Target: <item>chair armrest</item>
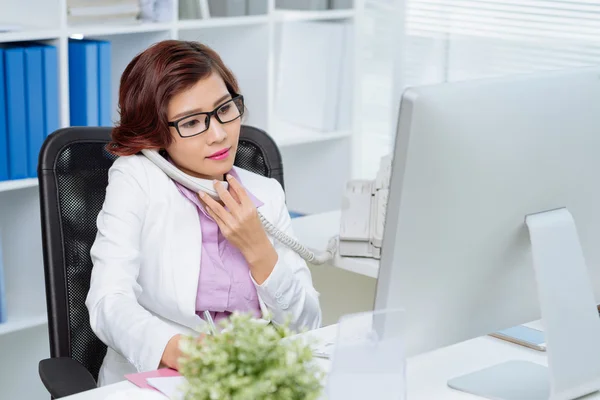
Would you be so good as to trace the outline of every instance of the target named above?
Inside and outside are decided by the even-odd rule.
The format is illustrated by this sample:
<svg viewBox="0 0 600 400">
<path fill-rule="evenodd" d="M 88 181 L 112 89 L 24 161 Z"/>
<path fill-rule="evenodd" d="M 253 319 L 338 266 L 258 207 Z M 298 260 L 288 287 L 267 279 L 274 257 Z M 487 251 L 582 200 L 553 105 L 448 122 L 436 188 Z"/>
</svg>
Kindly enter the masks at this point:
<svg viewBox="0 0 600 400">
<path fill-rule="evenodd" d="M 91 373 L 79 362 L 69 357 L 63 357 L 59 358 L 53 358 L 45 359 L 39 362 L 39 373 L 41 380 L 48 391 L 53 398 L 59 398 L 96 388 L 97 384 Z"/>
</svg>

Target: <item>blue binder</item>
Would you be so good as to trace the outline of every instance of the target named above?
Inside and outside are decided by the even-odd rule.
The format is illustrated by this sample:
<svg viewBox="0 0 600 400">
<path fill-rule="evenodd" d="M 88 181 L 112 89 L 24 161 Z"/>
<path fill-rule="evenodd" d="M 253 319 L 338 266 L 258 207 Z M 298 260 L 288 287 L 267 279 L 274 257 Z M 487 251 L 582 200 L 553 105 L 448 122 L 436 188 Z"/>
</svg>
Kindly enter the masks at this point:
<svg viewBox="0 0 600 400">
<path fill-rule="evenodd" d="M 25 78 L 25 85 L 26 115 L 27 155 L 28 177 L 37 177 L 37 168 L 39 153 L 45 137 L 44 120 L 43 87 L 43 54 L 41 46 L 33 46 L 24 48 Z"/>
<path fill-rule="evenodd" d="M 0 48 L 0 181 L 8 180 L 9 178 L 8 144 L 7 128 L 6 121 L 6 110 L 5 95 L 6 97 L 4 78 L 5 73 L 4 50 Z"/>
<path fill-rule="evenodd" d="M 22 179 L 26 178 L 28 174 L 27 157 L 27 139 L 26 132 L 27 128 L 26 111 L 25 74 L 24 49 L 17 47 L 10 47 L 5 49 L 5 75 L 4 73 L 6 96 L 6 110 L 8 142 L 9 179 Z"/>
<path fill-rule="evenodd" d="M 113 126 L 111 115 L 112 110 L 111 103 L 111 43 L 107 41 L 96 41 L 98 48 L 98 91 L 99 97 L 98 101 L 99 107 L 99 122 L 100 126 Z"/>
<path fill-rule="evenodd" d="M 69 39 L 69 76 L 70 110 L 70 121 L 72 126 L 99 126 L 98 85 L 98 45 L 93 41 Z"/>
<path fill-rule="evenodd" d="M 46 137 L 51 133 L 55 131 L 59 128 L 59 105 L 58 82 L 58 65 L 57 50 L 55 46 L 42 46 L 43 54 L 44 100 L 44 136 Z"/>
</svg>

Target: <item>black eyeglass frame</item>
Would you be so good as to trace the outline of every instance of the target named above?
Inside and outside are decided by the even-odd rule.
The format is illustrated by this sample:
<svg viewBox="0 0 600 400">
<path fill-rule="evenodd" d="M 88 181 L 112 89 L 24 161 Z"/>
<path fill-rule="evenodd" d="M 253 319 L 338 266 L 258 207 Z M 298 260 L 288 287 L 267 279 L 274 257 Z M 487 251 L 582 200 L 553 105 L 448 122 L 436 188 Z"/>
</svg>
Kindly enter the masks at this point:
<svg viewBox="0 0 600 400">
<path fill-rule="evenodd" d="M 197 136 L 207 131 L 210 127 L 210 122 L 213 114 L 217 120 L 220 124 L 226 124 L 234 121 L 242 117 L 244 113 L 245 109 L 244 99 L 243 95 L 236 94 L 230 99 L 217 106 L 213 111 L 209 112 L 200 112 L 184 116 L 174 121 L 169 121 L 167 126 L 175 127 L 180 137 L 184 138 L 188 138 Z M 187 136 L 182 135 L 179 129 L 179 123 L 184 120 L 197 115 L 206 115 L 207 118 L 206 123 L 206 129 L 195 134 Z M 240 115 L 234 119 L 224 122 L 222 121 L 217 113 L 218 110 L 225 105 L 238 99 L 241 100 L 241 106 Z M 233 104 L 237 107 L 235 103 Z"/>
</svg>

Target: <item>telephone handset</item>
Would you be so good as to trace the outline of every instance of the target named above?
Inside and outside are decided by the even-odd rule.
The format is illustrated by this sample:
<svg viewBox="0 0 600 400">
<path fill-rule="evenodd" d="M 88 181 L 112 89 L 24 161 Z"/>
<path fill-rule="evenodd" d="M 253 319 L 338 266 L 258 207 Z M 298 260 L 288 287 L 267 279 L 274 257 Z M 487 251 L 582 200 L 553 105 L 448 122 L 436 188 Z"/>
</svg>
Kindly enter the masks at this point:
<svg viewBox="0 0 600 400">
<path fill-rule="evenodd" d="M 342 210 L 339 239 L 339 252 L 340 256 L 380 258 L 387 201 L 389 192 L 389 184 L 391 172 L 392 155 L 382 157 L 376 180 L 356 180 L 348 182 L 342 204 Z"/>
<path fill-rule="evenodd" d="M 193 177 L 183 172 L 172 164 L 156 150 L 144 149 L 143 148 L 142 153 L 172 179 L 178 182 L 189 189 L 197 193 L 201 191 L 207 194 L 215 200 L 219 200 L 218 194 L 214 189 L 212 181 L 210 180 Z M 223 180 L 222 184 L 227 188 L 229 183 Z"/>
<path fill-rule="evenodd" d="M 217 192 L 214 189 L 212 181 L 189 176 L 173 165 L 155 150 L 143 149 L 142 154 L 144 155 L 171 178 L 191 190 L 198 192 L 202 191 L 216 200 L 220 199 Z M 267 233 L 280 242 L 293 250 L 309 263 L 317 265 L 324 264 L 331 260 L 336 252 L 337 248 L 337 242 L 334 237 L 330 242 L 327 251 L 317 254 L 307 249 L 301 244 L 283 232 L 279 230 L 273 225 L 258 211 L 258 215 Z M 227 186 L 227 181 L 222 183 Z"/>
</svg>

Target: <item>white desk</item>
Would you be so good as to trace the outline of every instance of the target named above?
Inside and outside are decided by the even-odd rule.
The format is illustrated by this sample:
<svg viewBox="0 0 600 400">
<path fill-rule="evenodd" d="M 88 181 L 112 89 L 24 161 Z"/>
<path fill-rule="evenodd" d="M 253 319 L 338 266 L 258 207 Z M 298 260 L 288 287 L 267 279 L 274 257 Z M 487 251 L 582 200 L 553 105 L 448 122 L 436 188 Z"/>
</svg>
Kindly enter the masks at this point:
<svg viewBox="0 0 600 400">
<path fill-rule="evenodd" d="M 468 341 L 411 358 L 407 361 L 407 368 L 408 400 L 430 400 L 435 399 L 464 400 L 473 400 L 482 398 L 453 390 L 447 387 L 447 381 L 454 377 L 471 372 L 499 363 L 515 359 L 535 362 L 547 366 L 546 353 L 540 352 L 487 336 Z M 105 398 L 108 394 L 135 387 L 127 381 L 64 398 L 66 400 L 100 400 Z M 333 325 L 311 332 L 324 339 L 335 337 L 337 326 Z M 587 399 L 600 399 L 600 394 L 585 397 Z M 329 368 L 329 361 L 324 361 L 325 368 Z M 538 323 L 530 324 L 539 327 Z"/>
<path fill-rule="evenodd" d="M 329 239 L 339 233 L 341 211 L 335 211 L 333 212 L 321 213 L 292 219 L 292 224 L 295 234 L 300 242 L 312 250 L 322 251 L 326 249 Z M 379 264 L 378 260 L 373 259 L 349 257 L 341 257 L 337 256 L 331 263 L 332 267 L 338 268 L 373 278 L 377 278 L 378 274 Z M 98 400 L 103 399 L 111 393 L 135 387 L 127 381 L 108 386 L 66 398 L 70 400 Z M 317 331 L 319 335 L 325 335 L 324 338 L 335 333 L 335 326 L 331 326 Z"/>
<path fill-rule="evenodd" d="M 341 211 L 332 211 L 334 212 L 321 213 L 292 219 L 292 225 L 295 234 L 301 243 L 312 250 L 321 251 L 326 249 L 330 238 L 339 234 Z M 332 266 L 352 272 L 373 278 L 377 278 L 379 267 L 379 261 L 375 259 L 352 257 L 341 257 L 338 255 L 331 263 Z"/>
<path fill-rule="evenodd" d="M 494 338 L 486 336 L 461 343 L 411 358 L 407 361 L 408 400 L 428 400 L 435 399 L 464 400 L 473 400 L 481 398 L 447 388 L 447 380 L 496 364 L 511 360 L 525 360 L 547 365 L 546 353 L 540 352 Z M 338 233 L 340 212 L 331 212 L 293 219 L 293 227 L 299 240 L 309 248 L 320 250 L 325 249 L 329 238 Z M 379 264 L 377 260 L 345 257 L 338 257 L 331 263 L 335 267 L 374 278 L 377 277 Z M 65 400 L 104 400 L 107 395 L 135 387 L 130 383 L 125 381 L 119 383 L 65 398 Z M 332 325 L 309 333 L 325 340 L 332 338 L 336 333 L 336 326 Z M 326 369 L 330 368 L 329 360 L 322 363 Z M 539 323 L 527 324 L 540 330 Z M 600 399 L 600 394 L 585 398 Z"/>
</svg>

